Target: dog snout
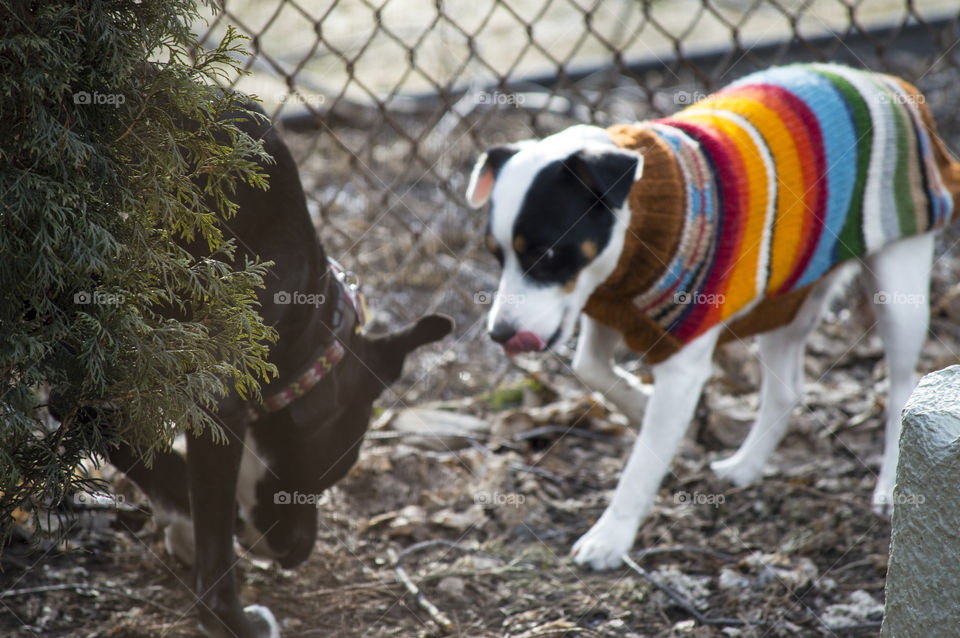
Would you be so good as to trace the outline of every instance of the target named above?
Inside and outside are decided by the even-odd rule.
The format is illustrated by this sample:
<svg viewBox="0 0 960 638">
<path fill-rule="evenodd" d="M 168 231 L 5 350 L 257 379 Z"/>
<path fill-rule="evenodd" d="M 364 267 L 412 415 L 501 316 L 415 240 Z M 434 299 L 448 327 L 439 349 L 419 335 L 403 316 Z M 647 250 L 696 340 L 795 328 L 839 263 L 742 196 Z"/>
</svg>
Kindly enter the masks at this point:
<svg viewBox="0 0 960 638">
<path fill-rule="evenodd" d="M 516 335 L 516 328 L 509 324 L 504 322 L 498 321 L 494 325 L 489 331 L 489 335 L 492 340 L 499 344 L 504 344 Z"/>
</svg>

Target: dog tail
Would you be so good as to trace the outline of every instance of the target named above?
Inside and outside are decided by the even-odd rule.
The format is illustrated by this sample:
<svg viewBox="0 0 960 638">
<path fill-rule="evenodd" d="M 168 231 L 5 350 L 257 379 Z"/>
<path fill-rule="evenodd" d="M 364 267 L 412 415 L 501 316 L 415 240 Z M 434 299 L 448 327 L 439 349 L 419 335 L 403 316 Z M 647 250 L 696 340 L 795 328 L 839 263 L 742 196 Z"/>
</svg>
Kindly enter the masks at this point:
<svg viewBox="0 0 960 638">
<path fill-rule="evenodd" d="M 944 186 L 950 194 L 953 201 L 953 210 L 950 222 L 954 222 L 960 219 L 960 163 L 947 148 L 937 132 L 936 126 L 925 99 L 920 91 L 912 85 L 901 80 L 901 84 L 909 95 L 914 98 L 914 102 L 920 114 L 923 126 L 931 143 L 935 163 L 940 173 Z"/>
</svg>

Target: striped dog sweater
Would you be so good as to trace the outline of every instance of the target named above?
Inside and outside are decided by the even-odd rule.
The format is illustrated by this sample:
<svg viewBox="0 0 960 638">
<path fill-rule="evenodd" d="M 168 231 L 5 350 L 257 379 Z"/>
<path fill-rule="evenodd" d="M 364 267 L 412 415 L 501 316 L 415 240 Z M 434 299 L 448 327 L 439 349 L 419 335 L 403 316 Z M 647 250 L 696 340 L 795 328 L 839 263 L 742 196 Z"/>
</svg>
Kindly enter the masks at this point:
<svg viewBox="0 0 960 638">
<path fill-rule="evenodd" d="M 629 347 L 655 364 L 721 321 L 729 328 L 721 340 L 758 333 L 786 324 L 792 319 L 813 284 L 842 261 L 870 254 L 890 242 L 944 226 L 952 219 L 960 186 L 960 166 L 952 160 L 937 137 L 922 95 L 914 87 L 895 77 L 827 64 L 783 66 L 752 74 L 671 117 L 608 129 L 617 144 L 644 154 L 644 173 L 629 192 L 631 219 L 621 259 L 611 277 L 593 293 L 585 309 L 588 315 L 622 332 Z"/>
</svg>

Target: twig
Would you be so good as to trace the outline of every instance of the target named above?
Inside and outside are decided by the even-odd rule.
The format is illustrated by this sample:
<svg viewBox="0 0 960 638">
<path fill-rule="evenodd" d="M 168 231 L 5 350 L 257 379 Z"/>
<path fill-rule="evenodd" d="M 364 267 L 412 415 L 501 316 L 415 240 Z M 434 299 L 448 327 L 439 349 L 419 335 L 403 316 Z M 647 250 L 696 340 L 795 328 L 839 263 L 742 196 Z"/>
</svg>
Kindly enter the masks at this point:
<svg viewBox="0 0 960 638">
<path fill-rule="evenodd" d="M 437 431 L 425 432 L 403 431 L 392 431 L 379 430 L 375 431 L 368 431 L 365 435 L 365 439 L 370 440 L 387 440 L 411 438 L 442 439 L 440 438 L 458 438 L 470 441 L 482 442 L 487 440 L 488 436 L 481 433 L 447 432 Z"/>
<path fill-rule="evenodd" d="M 180 612 L 145 598 L 108 586 L 79 583 L 71 583 L 67 584 L 53 584 L 0 592 L 0 599 L 26 595 L 59 591 L 84 591 L 111 594 L 140 602 L 154 607 L 169 614 L 179 614 Z"/>
<path fill-rule="evenodd" d="M 661 591 L 699 622 L 705 625 L 724 625 L 731 626 L 758 625 L 770 625 L 763 621 L 750 621 L 734 618 L 710 617 L 704 615 L 700 612 L 683 596 L 672 588 L 658 581 L 649 572 L 641 567 L 625 553 L 621 558 L 629 567 L 655 587 Z"/>
<path fill-rule="evenodd" d="M 391 556 L 394 566 L 394 570 L 398 579 L 410 593 L 414 595 L 421 606 L 431 617 L 438 626 L 448 633 L 456 632 L 456 625 L 431 602 L 425 596 L 419 588 L 410 578 L 403 567 L 404 560 L 413 554 L 434 547 L 441 546 L 464 553 L 474 554 L 512 566 L 502 558 L 478 549 L 464 547 L 453 541 L 441 539 L 418 542 L 408 547 L 395 556 Z"/>
<path fill-rule="evenodd" d="M 446 633 L 450 634 L 456 632 L 456 626 L 446 615 L 429 600 L 412 580 L 403 568 L 402 563 L 403 556 L 402 554 L 393 558 L 395 574 L 399 582 L 406 588 L 408 592 L 415 596 L 418 603 L 430 616 L 437 625 Z"/>
</svg>

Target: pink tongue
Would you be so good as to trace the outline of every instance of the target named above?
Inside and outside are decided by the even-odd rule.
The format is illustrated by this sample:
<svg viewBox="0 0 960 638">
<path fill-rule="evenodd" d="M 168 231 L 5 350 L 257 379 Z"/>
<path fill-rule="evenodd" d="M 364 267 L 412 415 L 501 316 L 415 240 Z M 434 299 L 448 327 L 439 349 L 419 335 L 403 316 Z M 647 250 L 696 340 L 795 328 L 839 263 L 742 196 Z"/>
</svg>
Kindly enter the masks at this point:
<svg viewBox="0 0 960 638">
<path fill-rule="evenodd" d="M 520 331 L 513 336 L 510 340 L 503 344 L 504 351 L 509 356 L 513 356 L 522 352 L 539 351 L 543 350 L 545 344 L 537 335 L 529 331 Z"/>
</svg>

